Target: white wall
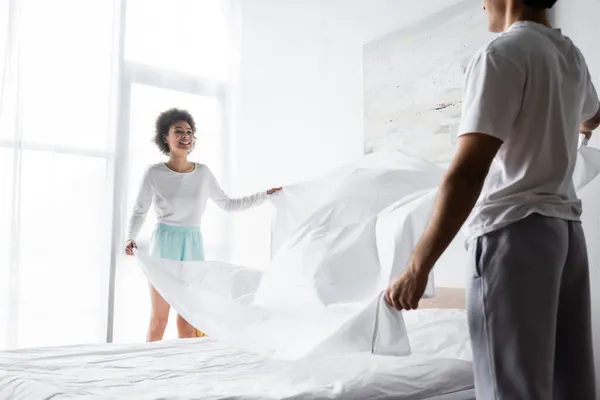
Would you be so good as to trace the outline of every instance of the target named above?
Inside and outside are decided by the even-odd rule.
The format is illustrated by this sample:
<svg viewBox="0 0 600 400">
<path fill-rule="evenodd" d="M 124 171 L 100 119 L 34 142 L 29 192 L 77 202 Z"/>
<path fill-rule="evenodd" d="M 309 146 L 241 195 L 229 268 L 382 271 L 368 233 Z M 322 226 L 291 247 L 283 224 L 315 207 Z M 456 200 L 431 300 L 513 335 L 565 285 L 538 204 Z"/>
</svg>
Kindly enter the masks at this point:
<svg viewBox="0 0 600 400">
<path fill-rule="evenodd" d="M 600 36 L 600 25 L 598 25 L 598 16 L 600 16 L 600 0 L 563 0 L 557 2 L 553 15 L 554 25 L 562 29 L 564 34 L 570 37 L 581 50 L 585 56 L 596 87 L 600 91 L 600 53 L 598 49 L 598 40 Z M 590 260 L 592 287 L 592 319 L 594 330 L 596 371 L 598 392 L 597 396 L 600 400 L 600 247 L 597 242 L 600 238 L 600 214 L 598 202 L 584 203 L 584 228 L 586 232 L 588 243 L 588 251 Z M 586 195 L 595 199 L 600 198 L 600 183 L 596 182 L 586 189 Z M 596 132 L 589 145 L 600 149 L 600 132 Z"/>
<path fill-rule="evenodd" d="M 455 0 L 431 0 L 420 2 L 401 0 L 243 0 L 243 33 L 238 132 L 234 146 L 237 162 L 237 173 L 234 178 L 235 192 L 244 193 L 319 175 L 323 171 L 353 160 L 362 154 L 362 45 L 376 38 L 453 4 Z M 587 57 L 590 68 L 600 89 L 600 54 L 597 50 L 597 40 L 600 36 L 597 18 L 600 13 L 600 4 L 595 0 L 561 0 L 556 5 L 556 22 L 580 47 Z M 268 207 L 239 216 L 234 260 L 249 265 L 263 266 L 268 260 L 270 213 Z M 590 243 L 594 283 L 594 322 L 596 336 L 600 337 L 600 248 Z M 596 147 L 600 147 L 600 135 L 591 141 Z M 600 352 L 600 339 L 595 346 Z"/>
<path fill-rule="evenodd" d="M 425 2 L 414 2 L 394 0 L 242 0 L 243 29 L 238 133 L 235 144 L 237 171 L 234 181 L 236 192 L 243 193 L 314 177 L 334 167 L 353 161 L 363 154 L 362 119 L 362 46 L 369 41 L 453 4 L 457 0 L 429 0 Z M 264 209 L 238 216 L 238 233 L 234 261 L 258 266 L 268 260 L 269 210 Z"/>
</svg>

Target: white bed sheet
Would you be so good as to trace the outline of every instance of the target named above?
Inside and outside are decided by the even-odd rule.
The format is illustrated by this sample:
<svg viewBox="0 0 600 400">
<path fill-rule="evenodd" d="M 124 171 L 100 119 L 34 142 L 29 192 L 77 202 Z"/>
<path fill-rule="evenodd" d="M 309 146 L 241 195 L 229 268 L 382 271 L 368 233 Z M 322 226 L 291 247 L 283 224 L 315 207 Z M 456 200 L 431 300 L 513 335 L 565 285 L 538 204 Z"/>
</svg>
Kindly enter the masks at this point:
<svg viewBox="0 0 600 400">
<path fill-rule="evenodd" d="M 306 359 L 294 362 L 272 360 L 237 350 L 211 339 L 183 340 L 168 341 L 151 344 L 121 345 L 90 345 L 24 350 L 0 353 L 0 399 L 28 400 L 80 398 L 85 399 L 200 399 L 204 400 L 335 399 L 396 399 L 421 399 L 469 389 L 473 386 L 469 344 L 465 313 L 458 310 L 423 310 L 406 313 L 407 327 L 414 354 L 403 358 L 362 355 L 334 358 Z"/>
</svg>

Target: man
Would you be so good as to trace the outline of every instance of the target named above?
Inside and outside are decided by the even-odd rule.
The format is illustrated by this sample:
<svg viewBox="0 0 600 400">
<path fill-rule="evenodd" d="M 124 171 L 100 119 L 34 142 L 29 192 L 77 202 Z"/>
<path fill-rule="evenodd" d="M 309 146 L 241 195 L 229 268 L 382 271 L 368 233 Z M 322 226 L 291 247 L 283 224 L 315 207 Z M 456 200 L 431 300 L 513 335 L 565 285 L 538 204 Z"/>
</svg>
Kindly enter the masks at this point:
<svg viewBox="0 0 600 400">
<path fill-rule="evenodd" d="M 457 153 L 441 185 L 430 222 L 415 248 L 405 271 L 392 282 L 386 293 L 387 301 L 397 309 L 414 310 L 424 292 L 429 272 L 471 214 L 467 225 L 469 249 L 474 270 L 468 297 L 469 326 L 473 348 L 477 400 L 547 400 L 551 399 L 592 400 L 596 399 L 592 350 L 589 275 L 586 244 L 580 221 L 581 203 L 577 198 L 572 181 L 577 152 L 578 132 L 590 135 L 600 124 L 600 104 L 583 57 L 570 40 L 549 26 L 546 12 L 557 0 L 483 0 L 491 31 L 503 34 L 475 55 L 467 71 Z"/>
</svg>

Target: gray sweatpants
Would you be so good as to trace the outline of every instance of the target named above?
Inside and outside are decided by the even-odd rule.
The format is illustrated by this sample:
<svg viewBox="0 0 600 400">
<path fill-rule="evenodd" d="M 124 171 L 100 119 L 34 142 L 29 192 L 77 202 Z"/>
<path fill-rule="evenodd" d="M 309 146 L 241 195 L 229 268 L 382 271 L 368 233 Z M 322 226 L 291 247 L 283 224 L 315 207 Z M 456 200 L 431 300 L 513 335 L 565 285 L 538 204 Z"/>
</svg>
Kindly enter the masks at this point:
<svg viewBox="0 0 600 400">
<path fill-rule="evenodd" d="M 592 344 L 589 269 L 585 239 L 581 224 L 535 214 L 499 230 L 478 238 L 470 244 L 474 270 L 468 297 L 469 326 L 473 349 L 476 396 L 477 400 L 595 400 L 595 379 Z"/>
</svg>

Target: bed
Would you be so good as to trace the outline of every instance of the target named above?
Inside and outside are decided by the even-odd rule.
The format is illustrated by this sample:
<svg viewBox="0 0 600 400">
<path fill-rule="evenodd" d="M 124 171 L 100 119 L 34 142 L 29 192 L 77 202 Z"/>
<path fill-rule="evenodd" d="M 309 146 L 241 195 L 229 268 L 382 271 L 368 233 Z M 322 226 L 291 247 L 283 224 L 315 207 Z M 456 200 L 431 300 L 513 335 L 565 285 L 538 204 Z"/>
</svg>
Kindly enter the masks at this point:
<svg viewBox="0 0 600 400">
<path fill-rule="evenodd" d="M 234 349 L 211 338 L 167 341 L 149 344 L 107 344 L 31 349 L 0 353 L 0 399 L 20 400 L 65 399 L 79 398 L 84 399 L 169 399 L 234 400 L 305 399 L 460 400 L 474 400 L 471 358 L 465 312 L 463 290 L 440 290 L 437 299 L 423 302 L 423 309 L 404 313 L 413 352 L 412 356 L 400 358 L 359 355 L 322 359 L 308 359 L 292 362 L 270 360 Z M 453 308 L 441 308 L 449 305 Z"/>
</svg>

